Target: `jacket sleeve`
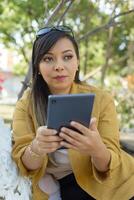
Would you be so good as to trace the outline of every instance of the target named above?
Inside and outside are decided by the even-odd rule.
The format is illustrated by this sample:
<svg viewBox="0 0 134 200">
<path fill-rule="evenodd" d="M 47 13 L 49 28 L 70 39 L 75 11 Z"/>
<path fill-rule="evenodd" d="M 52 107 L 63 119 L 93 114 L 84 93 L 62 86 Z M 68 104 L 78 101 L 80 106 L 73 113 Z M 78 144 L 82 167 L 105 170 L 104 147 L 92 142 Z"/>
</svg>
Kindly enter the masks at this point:
<svg viewBox="0 0 134 200">
<path fill-rule="evenodd" d="M 16 163 L 20 171 L 21 175 L 30 177 L 39 176 L 39 177 L 43 176 L 47 163 L 47 157 L 44 158 L 44 162 L 41 168 L 37 170 L 28 170 L 24 165 L 21 159 L 22 156 L 24 152 L 27 147 L 31 142 L 34 138 L 36 133 L 36 128 L 33 116 L 30 111 L 29 106 L 30 106 L 29 102 L 30 96 L 30 90 L 26 90 L 22 98 L 17 102 L 13 117 L 13 145 L 12 156 Z"/>
<path fill-rule="evenodd" d="M 119 127 L 116 110 L 112 96 L 107 93 L 108 92 L 103 92 L 103 94 L 101 96 L 99 104 L 100 106 L 100 110 L 98 122 L 98 130 L 104 143 L 109 151 L 110 151 L 111 157 L 110 163 L 109 166 L 109 170 L 105 173 L 100 173 L 96 170 L 94 166 L 93 167 L 93 173 L 95 177 L 98 181 L 102 181 L 107 179 L 107 177 L 113 178 L 112 177 L 112 173 L 121 163 L 121 152 L 119 140 Z"/>
</svg>

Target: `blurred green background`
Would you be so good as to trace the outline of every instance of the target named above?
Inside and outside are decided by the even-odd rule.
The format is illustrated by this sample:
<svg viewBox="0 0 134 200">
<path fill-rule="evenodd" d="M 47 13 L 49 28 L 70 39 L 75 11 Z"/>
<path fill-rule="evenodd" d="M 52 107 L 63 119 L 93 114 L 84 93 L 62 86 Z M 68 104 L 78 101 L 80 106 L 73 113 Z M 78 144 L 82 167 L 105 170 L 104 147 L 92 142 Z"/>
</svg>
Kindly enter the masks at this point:
<svg viewBox="0 0 134 200">
<path fill-rule="evenodd" d="M 6 123 L 10 124 L 12 120 L 12 116 L 17 97 L 22 85 L 21 83 L 24 79 L 27 72 L 31 56 L 32 45 L 35 38 L 36 31 L 45 24 L 48 26 L 52 25 L 63 24 L 70 26 L 73 30 L 80 48 L 80 60 L 81 80 L 84 80 L 91 84 L 107 89 L 114 97 L 120 123 L 120 128 L 122 132 L 134 132 L 134 25 L 133 21 L 134 17 L 134 0 L 75 0 L 71 1 L 48 0 L 50 1 L 42 0 L 19 0 L 0 0 L 0 51 L 0 116 L 3 117 Z M 54 9 L 59 5 L 59 9 L 53 14 Z M 50 22 L 47 24 L 47 19 Z"/>
</svg>

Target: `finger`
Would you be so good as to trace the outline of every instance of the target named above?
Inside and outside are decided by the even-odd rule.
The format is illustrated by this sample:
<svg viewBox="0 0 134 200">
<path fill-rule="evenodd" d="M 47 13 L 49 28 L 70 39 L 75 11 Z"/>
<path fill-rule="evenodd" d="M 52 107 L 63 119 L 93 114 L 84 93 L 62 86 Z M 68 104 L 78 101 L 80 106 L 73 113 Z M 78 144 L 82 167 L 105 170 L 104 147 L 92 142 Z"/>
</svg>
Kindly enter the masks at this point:
<svg viewBox="0 0 134 200">
<path fill-rule="evenodd" d="M 62 132 L 61 131 L 61 136 L 64 140 L 73 145 L 78 146 L 80 145 L 80 142 L 74 138 L 73 138 Z"/>
<path fill-rule="evenodd" d="M 92 118 L 90 123 L 89 127 L 92 131 L 96 131 L 97 129 L 97 124 L 96 126 L 97 119 L 96 118 Z"/>
<path fill-rule="evenodd" d="M 72 138 L 73 139 L 76 141 L 82 142 L 83 140 L 83 135 L 71 129 L 63 127 L 62 129 L 61 127 L 61 132 L 59 134 L 60 137 L 68 141 L 68 140 Z"/>
<path fill-rule="evenodd" d="M 47 153 L 52 152 L 59 148 L 60 148 L 60 142 L 50 142 L 52 143 L 48 142 L 45 142 L 39 141 L 35 139 L 34 139 L 32 143 L 32 149 L 34 152 L 38 152 L 36 153 L 40 155 L 45 155 Z"/>
<path fill-rule="evenodd" d="M 53 135 L 45 136 L 43 135 L 42 137 L 42 135 L 36 139 L 39 141 L 44 142 L 51 142 L 49 143 L 54 142 L 59 142 L 63 140 L 61 137 L 57 136 L 51 136 Z"/>
<path fill-rule="evenodd" d="M 62 146 L 60 145 L 56 148 L 54 147 L 53 149 L 52 147 L 50 148 L 41 149 L 40 153 L 41 152 L 40 154 L 45 155 L 45 154 L 54 152 Z"/>
<path fill-rule="evenodd" d="M 77 129 L 84 135 L 86 136 L 89 135 L 90 131 L 89 128 L 88 128 L 85 126 L 77 122 L 73 121 L 69 124 L 72 124 L 70 125 Z"/>
<path fill-rule="evenodd" d="M 57 148 L 60 143 L 61 142 L 43 142 L 42 144 L 42 148 Z"/>
<path fill-rule="evenodd" d="M 61 147 L 61 144 L 59 142 L 57 145 L 52 147 L 52 146 L 47 148 L 43 148 L 44 151 L 54 152 L 55 151 Z"/>
<path fill-rule="evenodd" d="M 56 135 L 57 133 L 58 132 L 54 129 L 47 129 L 47 127 L 45 126 L 40 126 L 37 130 L 37 134 L 44 135 Z"/>
<path fill-rule="evenodd" d="M 65 147 L 65 148 L 77 150 L 78 152 L 78 147 L 76 147 L 76 146 L 65 141 L 62 141 L 60 144 L 60 145 Z"/>
</svg>

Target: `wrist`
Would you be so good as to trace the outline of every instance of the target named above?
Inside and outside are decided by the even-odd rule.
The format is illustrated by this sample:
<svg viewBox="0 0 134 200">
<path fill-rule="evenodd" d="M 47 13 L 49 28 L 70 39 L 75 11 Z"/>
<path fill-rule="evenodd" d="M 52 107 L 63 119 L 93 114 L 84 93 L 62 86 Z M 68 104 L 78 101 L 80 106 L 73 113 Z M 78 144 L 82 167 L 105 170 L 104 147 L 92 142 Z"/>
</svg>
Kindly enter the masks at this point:
<svg viewBox="0 0 134 200">
<path fill-rule="evenodd" d="M 46 155 L 42 155 L 36 152 L 35 151 L 33 148 L 33 141 L 27 148 L 30 155 L 33 159 L 41 159 Z"/>
<path fill-rule="evenodd" d="M 92 164 L 93 164 L 98 171 L 103 172 L 107 172 L 109 170 L 109 166 L 111 158 L 111 155 L 107 148 L 105 150 L 100 152 L 100 153 L 95 156 L 92 156 L 91 159 Z"/>
</svg>

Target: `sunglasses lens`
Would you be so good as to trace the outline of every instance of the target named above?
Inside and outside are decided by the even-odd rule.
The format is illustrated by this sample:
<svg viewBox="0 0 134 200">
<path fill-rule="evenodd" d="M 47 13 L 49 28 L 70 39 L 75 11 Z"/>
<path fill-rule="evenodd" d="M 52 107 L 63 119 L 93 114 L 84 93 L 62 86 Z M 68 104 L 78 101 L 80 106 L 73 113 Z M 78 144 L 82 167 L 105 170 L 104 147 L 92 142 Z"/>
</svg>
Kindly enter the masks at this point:
<svg viewBox="0 0 134 200">
<path fill-rule="evenodd" d="M 56 29 L 67 33 L 72 35 L 74 37 L 72 29 L 66 26 L 59 26 L 55 27 Z"/>
<path fill-rule="evenodd" d="M 52 28 L 48 28 L 50 27 L 46 28 L 43 28 L 38 31 L 36 35 L 37 36 L 41 36 L 46 34 L 52 30 Z"/>
<path fill-rule="evenodd" d="M 66 26 L 55 26 L 53 27 L 49 27 L 43 28 L 38 31 L 36 35 L 38 37 L 42 36 L 48 33 L 53 30 L 56 30 L 65 32 L 69 34 L 73 37 L 74 37 L 73 31 L 71 30 L 72 29 Z"/>
</svg>

